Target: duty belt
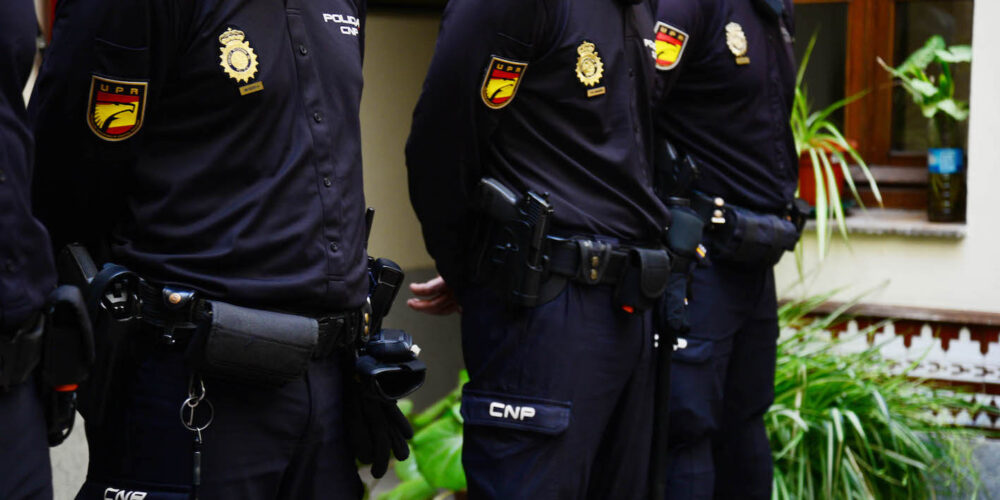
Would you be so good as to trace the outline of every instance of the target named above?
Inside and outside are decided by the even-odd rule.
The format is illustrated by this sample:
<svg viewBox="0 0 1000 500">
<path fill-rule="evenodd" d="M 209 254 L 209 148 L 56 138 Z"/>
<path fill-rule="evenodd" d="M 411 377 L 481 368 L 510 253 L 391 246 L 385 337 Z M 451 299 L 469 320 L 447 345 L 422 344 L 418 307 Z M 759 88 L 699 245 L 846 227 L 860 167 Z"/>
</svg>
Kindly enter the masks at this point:
<svg viewBox="0 0 1000 500">
<path fill-rule="evenodd" d="M 195 299 L 192 292 L 164 286 L 155 286 L 142 280 L 137 289 L 140 300 L 140 321 L 163 330 L 161 341 L 168 346 L 179 342 L 184 347 L 201 323 L 199 316 L 204 305 L 202 300 Z M 352 345 L 362 336 L 365 325 L 365 315 L 371 313 L 363 307 L 349 310 L 335 312 L 313 317 L 319 324 L 317 349 L 312 356 L 316 359 L 325 358 L 337 351 Z"/>
<path fill-rule="evenodd" d="M 595 240 L 584 240 L 568 239 L 549 236 L 548 272 L 569 278 L 577 282 L 590 285 L 613 285 L 618 283 L 629 261 L 629 247 Z"/>
<path fill-rule="evenodd" d="M 614 285 L 614 303 L 630 313 L 636 310 L 647 310 L 663 295 L 669 275 L 671 258 L 665 248 L 659 245 L 647 247 L 613 243 L 604 241 L 583 239 L 567 239 L 549 236 L 547 240 L 547 261 L 545 270 L 551 278 L 558 277 L 586 285 Z M 550 279 L 549 282 L 558 283 L 558 279 Z M 549 294 L 558 289 L 548 289 Z"/>
</svg>

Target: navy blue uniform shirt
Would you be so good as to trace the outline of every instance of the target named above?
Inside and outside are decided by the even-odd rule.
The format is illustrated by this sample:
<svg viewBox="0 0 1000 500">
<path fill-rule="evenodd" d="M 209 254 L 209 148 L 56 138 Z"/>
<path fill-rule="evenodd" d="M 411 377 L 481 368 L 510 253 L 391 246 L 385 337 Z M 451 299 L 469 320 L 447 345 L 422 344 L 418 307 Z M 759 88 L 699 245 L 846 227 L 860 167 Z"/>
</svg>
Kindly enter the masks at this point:
<svg viewBox="0 0 1000 500">
<path fill-rule="evenodd" d="M 30 73 L 36 52 L 37 23 L 33 2 L 29 0 L 5 0 L 0 3 L 0 333 L 18 326 L 39 309 L 55 284 L 53 261 L 48 235 L 40 223 L 32 216 L 30 194 L 32 163 L 32 140 L 28 125 L 22 94 Z"/>
<path fill-rule="evenodd" d="M 474 221 L 475 186 L 482 177 L 495 177 L 517 191 L 549 192 L 555 212 L 552 233 L 602 235 L 633 242 L 656 242 L 667 223 L 667 211 L 651 190 L 652 120 L 648 104 L 652 96 L 652 5 L 647 2 L 633 5 L 611 0 L 452 0 L 446 7 L 435 52 L 415 114 L 407 148 L 411 200 L 422 225 L 427 246 L 445 280 L 460 288 Z"/>
<path fill-rule="evenodd" d="M 770 212 L 782 211 L 793 198 L 797 183 L 798 162 L 789 121 L 794 94 L 795 64 L 792 49 L 792 2 L 785 0 L 781 18 L 767 10 L 763 0 L 660 0 L 657 14 L 658 100 L 655 113 L 658 129 L 680 149 L 694 157 L 699 165 L 701 174 L 695 189 L 743 207 Z"/>
<path fill-rule="evenodd" d="M 150 281 L 191 287 L 214 297 L 245 305 L 307 311 L 324 311 L 361 305 L 367 292 L 359 112 L 362 84 L 364 0 L 76 0 L 60 4 L 55 32 L 31 106 L 38 142 L 37 202 L 58 246 L 74 240 L 90 241 L 107 235 L 111 259 L 135 270 Z"/>
</svg>

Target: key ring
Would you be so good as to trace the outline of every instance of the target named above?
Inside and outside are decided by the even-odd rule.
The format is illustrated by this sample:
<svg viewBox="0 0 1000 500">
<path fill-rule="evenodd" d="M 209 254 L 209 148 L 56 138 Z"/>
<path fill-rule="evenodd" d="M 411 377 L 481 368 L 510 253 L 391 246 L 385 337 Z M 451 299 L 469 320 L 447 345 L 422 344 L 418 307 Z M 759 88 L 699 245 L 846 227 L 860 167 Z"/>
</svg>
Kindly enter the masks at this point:
<svg viewBox="0 0 1000 500">
<path fill-rule="evenodd" d="M 212 423 L 214 419 L 214 407 L 210 400 L 206 399 L 207 392 L 205 387 L 204 380 L 196 375 L 192 374 L 189 384 L 188 397 L 182 404 L 180 408 L 180 419 L 183 426 L 190 431 L 198 433 L 199 437 L 202 431 L 208 428 Z M 197 408 L 203 403 L 207 405 L 208 413 L 208 417 L 203 425 L 196 424 L 195 420 Z"/>
<path fill-rule="evenodd" d="M 206 422 L 202 425 L 195 425 L 196 408 L 201 404 L 198 400 L 193 398 L 189 398 L 180 406 L 180 417 L 182 425 L 190 431 L 199 433 L 209 427 L 212 423 L 214 419 L 214 407 L 209 400 L 202 401 L 207 405 L 208 415 Z"/>
<path fill-rule="evenodd" d="M 196 406 L 205 398 L 206 390 L 204 380 L 199 376 L 192 374 L 189 379 L 188 399 L 196 399 L 196 403 L 192 406 Z M 198 383 L 195 383 L 196 379 Z"/>
</svg>

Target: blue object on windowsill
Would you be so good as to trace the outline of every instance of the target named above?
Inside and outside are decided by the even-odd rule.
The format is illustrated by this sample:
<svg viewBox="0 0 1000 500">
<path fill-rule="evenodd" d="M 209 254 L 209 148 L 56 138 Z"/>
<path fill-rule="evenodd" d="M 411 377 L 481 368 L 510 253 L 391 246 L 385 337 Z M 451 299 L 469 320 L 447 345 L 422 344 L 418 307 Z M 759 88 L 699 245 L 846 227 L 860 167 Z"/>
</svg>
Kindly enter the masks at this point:
<svg viewBox="0 0 1000 500">
<path fill-rule="evenodd" d="M 954 174 L 962 172 L 964 168 L 964 151 L 959 148 L 932 148 L 928 150 L 928 168 L 931 174 Z"/>
</svg>

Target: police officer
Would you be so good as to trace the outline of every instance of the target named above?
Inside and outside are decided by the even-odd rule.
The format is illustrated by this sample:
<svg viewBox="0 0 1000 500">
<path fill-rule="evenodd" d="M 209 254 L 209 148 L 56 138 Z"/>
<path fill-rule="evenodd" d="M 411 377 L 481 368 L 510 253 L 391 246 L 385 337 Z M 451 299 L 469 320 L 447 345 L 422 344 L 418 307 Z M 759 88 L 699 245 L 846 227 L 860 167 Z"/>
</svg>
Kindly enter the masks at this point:
<svg viewBox="0 0 1000 500">
<path fill-rule="evenodd" d="M 797 158 L 789 121 L 794 90 L 795 66 L 792 51 L 792 2 L 779 0 L 659 0 L 656 30 L 658 97 L 655 115 L 658 128 L 682 155 L 690 155 L 700 172 L 689 194 L 692 207 L 706 223 L 708 255 L 713 265 L 696 269 L 691 280 L 688 311 L 691 330 L 686 339 L 687 347 L 674 353 L 672 375 L 668 498 L 675 499 L 698 498 L 769 498 L 772 480 L 771 454 L 762 417 L 772 402 L 778 325 L 773 267 L 784 251 L 793 248 L 801 230 L 801 216 L 791 207 L 797 183 Z"/>
<path fill-rule="evenodd" d="M 98 261 L 118 264 L 121 289 L 108 290 L 113 313 L 131 317 L 122 345 L 103 331 L 108 390 L 92 383 L 84 406 L 91 461 L 79 498 L 168 498 L 255 499 L 361 498 L 362 488 L 349 442 L 370 439 L 359 458 L 377 462 L 373 474 L 384 474 L 390 446 L 403 458 L 408 427 L 394 406 L 356 397 L 354 382 L 345 380 L 345 349 L 369 328 L 367 265 L 359 119 L 365 7 L 364 0 L 270 1 L 87 0 L 60 3 L 55 29 L 32 104 L 38 141 L 37 204 L 58 245 L 83 241 Z M 383 427 L 346 429 L 346 422 Z M 138 313 L 130 316 L 134 288 Z"/>
<path fill-rule="evenodd" d="M 13 0 L 0 3 L 0 96 L 0 176 L 0 257 L 0 499 L 52 499 L 51 472 L 43 409 L 30 374 L 38 362 L 39 349 L 30 350 L 28 346 L 40 333 L 40 313 L 47 296 L 55 287 L 55 271 L 47 233 L 31 213 L 30 182 L 33 150 L 22 94 L 34 61 L 38 26 L 33 3 L 29 0 Z"/>
<path fill-rule="evenodd" d="M 434 55 L 415 114 L 407 151 L 411 198 L 442 279 L 416 286 L 417 294 L 435 299 L 410 305 L 429 312 L 450 313 L 461 303 L 464 359 L 471 378 L 463 392 L 462 411 L 465 418 L 463 460 L 471 498 L 633 498 L 645 495 L 652 414 L 652 338 L 647 295 L 663 292 L 666 256 L 660 242 L 669 215 L 651 189 L 652 126 L 648 107 L 652 82 L 652 4 L 612 0 L 503 1 L 457 0 L 448 3 Z"/>
</svg>

